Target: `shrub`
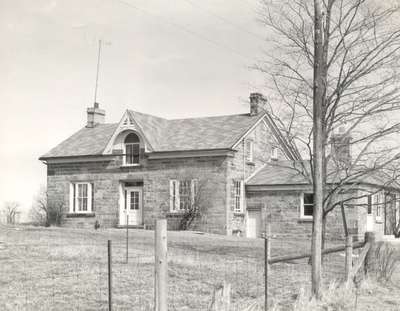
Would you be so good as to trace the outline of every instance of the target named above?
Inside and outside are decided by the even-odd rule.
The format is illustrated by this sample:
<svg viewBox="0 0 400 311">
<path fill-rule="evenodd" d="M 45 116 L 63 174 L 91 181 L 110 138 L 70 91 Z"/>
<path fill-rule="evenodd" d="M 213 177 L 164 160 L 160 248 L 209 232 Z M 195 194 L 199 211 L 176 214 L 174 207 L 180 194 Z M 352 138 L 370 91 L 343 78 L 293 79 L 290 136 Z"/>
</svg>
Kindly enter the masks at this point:
<svg viewBox="0 0 400 311">
<path fill-rule="evenodd" d="M 377 269 L 376 274 L 377 272 L 377 279 L 380 281 L 388 282 L 391 280 L 393 273 L 400 263 L 400 255 L 398 250 L 388 244 L 383 242 L 379 242 L 376 251 Z"/>
<path fill-rule="evenodd" d="M 46 224 L 46 226 L 52 225 L 56 225 L 58 226 L 62 224 L 64 217 L 64 215 L 63 204 L 61 203 L 57 204 L 56 204 L 48 206 L 48 221 Z"/>
</svg>

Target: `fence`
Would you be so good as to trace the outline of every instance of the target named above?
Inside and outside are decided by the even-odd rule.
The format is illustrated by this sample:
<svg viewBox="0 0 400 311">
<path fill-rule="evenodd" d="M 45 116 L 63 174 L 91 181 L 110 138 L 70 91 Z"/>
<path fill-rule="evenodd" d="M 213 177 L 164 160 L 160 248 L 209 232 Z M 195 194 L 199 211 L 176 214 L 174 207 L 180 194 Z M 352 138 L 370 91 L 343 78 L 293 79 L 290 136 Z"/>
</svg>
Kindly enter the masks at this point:
<svg viewBox="0 0 400 311">
<path fill-rule="evenodd" d="M 226 304 L 218 307 L 218 300 L 229 301 L 230 310 L 241 310 L 255 302 L 263 306 L 266 300 L 269 306 L 278 304 L 283 308 L 296 298 L 299 288 L 307 289 L 310 283 L 310 266 L 307 259 L 309 255 L 304 252 L 304 246 L 293 239 L 267 236 L 265 240 L 253 240 L 212 236 L 178 232 L 168 232 L 168 242 L 165 234 L 158 235 L 158 240 L 150 231 L 130 231 L 129 252 L 125 238 L 126 232 L 122 230 L 111 231 L 112 236 L 97 231 L 96 238 L 81 236 L 81 231 L 71 232 L 66 230 L 60 232 L 58 237 L 51 236 L 44 244 L 42 237 L 31 237 L 37 242 L 8 244 L 0 253 L 0 284 L 5 290 L 0 291 L 0 310 L 109 310 L 111 301 L 111 310 L 153 310 L 156 304 L 160 311 L 167 304 L 169 310 L 207 310 L 212 308 L 226 308 Z M 324 279 L 328 281 L 338 278 L 344 280 L 354 277 L 354 269 L 362 267 L 363 257 L 367 258 L 367 264 L 371 265 L 368 246 L 361 248 L 364 244 L 356 242 L 350 248 L 350 240 L 348 240 L 346 253 L 344 245 L 328 247 L 329 251 L 324 256 Z M 358 256 L 357 262 L 350 269 L 350 252 L 353 248 Z M 107 253 L 107 240 L 113 240 L 110 245 L 111 257 Z M 156 241 L 163 241 L 163 248 L 155 247 Z M 155 249 L 160 249 L 163 256 L 157 255 Z M 67 238 L 62 237 L 65 232 L 71 235 Z M 157 299 L 155 293 L 165 295 Z M 109 271 L 111 271 L 111 283 L 109 283 Z M 164 256 L 167 244 L 167 257 Z M 271 255 L 265 257 L 265 251 Z M 155 269 L 155 263 L 161 270 Z M 214 299 L 214 307 L 210 306 Z M 0 251 L 2 245 L 0 236 Z"/>
</svg>

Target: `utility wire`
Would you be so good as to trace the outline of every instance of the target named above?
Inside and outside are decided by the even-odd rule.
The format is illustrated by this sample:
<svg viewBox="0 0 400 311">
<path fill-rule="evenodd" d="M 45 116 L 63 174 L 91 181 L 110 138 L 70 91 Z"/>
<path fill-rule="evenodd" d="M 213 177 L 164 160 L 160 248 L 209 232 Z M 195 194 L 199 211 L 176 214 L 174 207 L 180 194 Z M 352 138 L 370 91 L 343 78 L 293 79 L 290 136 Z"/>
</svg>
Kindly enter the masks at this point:
<svg viewBox="0 0 400 311">
<path fill-rule="evenodd" d="M 141 8 L 129 2 L 122 0 L 114 0 L 143 13 L 156 18 L 162 20 L 166 23 L 182 31 L 187 33 L 216 46 L 220 48 L 222 48 L 228 51 L 249 61 L 252 61 L 249 56 L 247 56 L 236 50 L 226 45 L 222 44 L 217 41 L 211 39 L 201 34 L 181 25 L 169 20 L 166 18 L 160 15 L 154 13 L 146 9 Z"/>
<path fill-rule="evenodd" d="M 240 25 L 233 22 L 229 19 L 217 14 L 210 10 L 205 8 L 202 8 L 198 3 L 194 3 L 194 1 L 190 0 L 182 0 L 184 1 L 196 8 L 204 12 L 209 15 L 214 17 L 238 29 L 239 30 L 265 42 L 265 38 L 264 37 L 260 35 L 250 31 L 244 27 Z"/>
</svg>

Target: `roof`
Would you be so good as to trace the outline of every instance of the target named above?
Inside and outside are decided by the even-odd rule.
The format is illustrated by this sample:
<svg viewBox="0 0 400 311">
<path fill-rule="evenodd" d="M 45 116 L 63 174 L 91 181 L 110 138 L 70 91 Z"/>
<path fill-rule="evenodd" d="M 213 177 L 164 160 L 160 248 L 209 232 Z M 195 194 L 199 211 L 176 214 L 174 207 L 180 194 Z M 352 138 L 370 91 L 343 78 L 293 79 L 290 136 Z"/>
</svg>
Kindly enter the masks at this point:
<svg viewBox="0 0 400 311">
<path fill-rule="evenodd" d="M 230 115 L 209 117 L 168 120 L 137 112 L 130 111 L 138 124 L 142 129 L 146 137 L 154 149 L 154 151 L 172 151 L 195 150 L 222 149 L 230 149 L 239 140 L 241 136 L 255 124 L 263 115 L 251 116 L 248 114 Z"/>
<path fill-rule="evenodd" d="M 71 156 L 94 155 L 101 155 L 108 141 L 111 137 L 118 126 L 117 122 L 112 124 L 100 124 L 92 128 L 88 128 L 84 127 L 52 149 L 40 158 L 62 157 Z"/>
<path fill-rule="evenodd" d="M 286 161 L 272 161 L 274 162 L 268 163 L 253 176 L 247 181 L 246 185 L 278 185 L 309 184 L 306 178 L 302 172 L 302 166 L 300 162 Z"/>
<path fill-rule="evenodd" d="M 259 120 L 264 116 L 262 114 L 252 116 L 245 114 L 170 120 L 130 110 L 128 111 L 136 123 L 141 129 L 154 152 L 167 151 L 201 150 L 224 149 L 231 149 L 236 142 Z M 113 135 L 119 124 L 114 123 L 112 124 L 101 124 L 91 128 L 83 128 L 41 157 L 41 159 L 56 157 L 65 157 L 89 155 L 98 155 L 102 154 L 107 144 Z"/>
<path fill-rule="evenodd" d="M 310 161 L 275 161 L 266 164 L 247 181 L 246 185 L 253 186 L 271 186 L 294 185 L 305 185 L 310 184 L 306 176 L 311 176 Z M 353 176 L 353 183 L 373 185 L 383 187 L 400 189 L 400 185 L 390 176 L 381 171 L 375 170 L 368 172 L 368 168 L 364 167 L 358 167 L 353 170 L 353 173 L 349 172 L 349 177 Z M 339 170 L 331 163 L 328 167 L 328 174 L 327 181 L 331 184 L 338 183 L 341 177 L 345 177 L 345 170 Z M 358 177 L 356 177 L 358 172 L 362 174 Z"/>
</svg>

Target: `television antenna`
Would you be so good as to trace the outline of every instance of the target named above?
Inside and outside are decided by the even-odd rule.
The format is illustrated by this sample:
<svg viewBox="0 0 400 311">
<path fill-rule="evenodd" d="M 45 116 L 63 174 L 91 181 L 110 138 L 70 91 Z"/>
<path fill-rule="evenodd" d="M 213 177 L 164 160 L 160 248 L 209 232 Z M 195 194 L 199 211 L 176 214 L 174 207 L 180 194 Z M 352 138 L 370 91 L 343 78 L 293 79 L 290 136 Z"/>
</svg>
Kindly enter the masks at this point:
<svg viewBox="0 0 400 311">
<path fill-rule="evenodd" d="M 95 85 L 94 100 L 94 105 L 98 104 L 97 103 L 97 98 L 98 82 L 99 74 L 100 62 L 101 54 L 102 40 L 99 40 L 98 43 L 98 57 L 97 62 L 96 79 Z"/>
</svg>

